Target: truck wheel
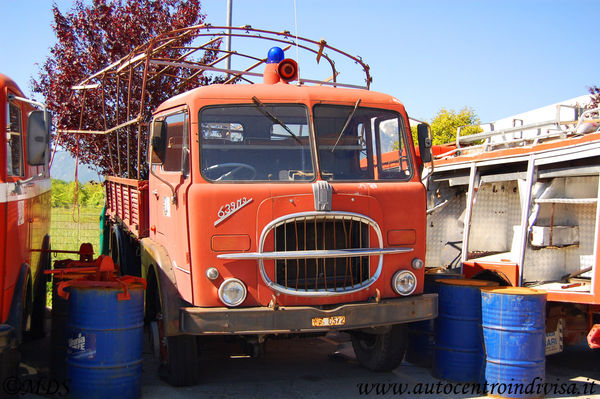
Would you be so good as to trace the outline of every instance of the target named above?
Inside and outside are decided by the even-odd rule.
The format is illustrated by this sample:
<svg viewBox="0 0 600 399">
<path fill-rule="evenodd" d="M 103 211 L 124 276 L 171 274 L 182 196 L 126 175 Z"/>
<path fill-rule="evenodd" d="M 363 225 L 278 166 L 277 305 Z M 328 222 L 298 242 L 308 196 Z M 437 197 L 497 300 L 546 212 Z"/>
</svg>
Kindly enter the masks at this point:
<svg viewBox="0 0 600 399">
<path fill-rule="evenodd" d="M 362 366 L 373 371 L 388 371 L 397 367 L 402 361 L 406 351 L 408 340 L 407 330 L 405 325 L 393 325 L 390 330 L 384 333 L 376 334 L 371 334 L 360 331 L 352 332 L 352 344 L 357 358 Z"/>
<path fill-rule="evenodd" d="M 33 339 L 39 339 L 45 337 L 45 329 L 44 322 L 45 324 L 46 301 L 46 282 L 45 278 L 41 278 L 34 283 L 34 297 L 32 303 L 31 317 L 29 330 L 28 334 L 28 338 Z"/>
<path fill-rule="evenodd" d="M 120 273 L 121 258 L 122 254 L 121 253 L 120 239 L 120 235 L 117 230 L 118 226 L 114 225 L 110 230 L 109 248 L 108 253 L 109 251 L 109 255 L 113 260 L 114 264 L 118 266 Z"/>
<path fill-rule="evenodd" d="M 33 288 L 34 297 L 33 298 L 30 330 L 29 332 L 30 338 L 35 339 L 43 338 L 45 335 L 45 324 L 47 297 L 47 283 L 48 279 L 44 273 L 45 270 L 51 269 L 51 256 L 50 252 L 43 252 L 40 258 L 38 274 L 34 279 Z M 46 249 L 50 249 L 49 239 L 45 240 L 43 246 Z"/>
<path fill-rule="evenodd" d="M 148 278 L 147 296 L 146 303 L 146 319 L 150 335 L 150 342 L 153 348 L 154 355 L 160 358 L 159 377 L 169 384 L 176 387 L 187 386 L 192 386 L 198 384 L 199 369 L 197 337 L 190 335 L 170 336 L 165 338 L 162 316 L 162 308 L 159 293 L 158 284 L 152 270 Z"/>
<path fill-rule="evenodd" d="M 164 352 L 161 347 L 161 353 L 166 353 L 159 370 L 159 376 L 169 384 L 176 387 L 191 386 L 198 384 L 198 377 L 199 373 L 197 337 L 192 335 L 181 335 L 179 336 L 171 336 L 161 342 L 164 346 Z"/>
<path fill-rule="evenodd" d="M 21 321 L 21 338 L 19 342 L 30 341 L 33 339 L 30 333 L 32 317 L 33 302 L 32 301 L 32 288 L 31 281 L 28 277 L 28 280 L 25 291 L 25 295 L 23 299 L 23 303 Z"/>
</svg>

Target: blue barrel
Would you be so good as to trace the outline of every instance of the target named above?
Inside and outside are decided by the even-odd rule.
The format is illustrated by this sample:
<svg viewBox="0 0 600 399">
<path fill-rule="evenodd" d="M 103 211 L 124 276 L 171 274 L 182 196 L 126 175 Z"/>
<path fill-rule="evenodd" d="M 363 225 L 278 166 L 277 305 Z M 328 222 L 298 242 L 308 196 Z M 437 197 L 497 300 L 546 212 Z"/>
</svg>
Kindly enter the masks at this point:
<svg viewBox="0 0 600 399">
<path fill-rule="evenodd" d="M 422 367 L 430 368 L 433 362 L 435 342 L 435 319 L 431 319 L 408 324 L 409 343 L 406 355 L 406 360 L 415 365 Z M 438 288 L 439 284 L 436 280 L 447 279 L 458 279 L 462 277 L 459 273 L 451 273 L 444 269 L 435 268 L 425 273 L 424 293 L 438 293 Z"/>
<path fill-rule="evenodd" d="M 484 363 L 483 340 L 481 325 L 481 288 L 497 286 L 496 282 L 457 279 L 459 280 L 439 280 L 438 305 L 438 316 L 436 324 L 433 375 L 437 378 L 457 382 L 469 382 L 482 383 L 484 376 Z"/>
<path fill-rule="evenodd" d="M 70 398 L 140 398 L 141 392 L 143 324 L 144 284 L 142 279 L 132 279 L 127 283 L 128 299 L 123 295 L 124 289 L 114 282 L 87 281 L 75 282 L 69 286 L 69 298 L 66 330 L 67 344 L 67 374 L 69 381 Z"/>
<path fill-rule="evenodd" d="M 495 384 L 496 390 L 489 394 L 514 398 L 537 398 L 543 396 L 543 388 L 538 392 L 538 383 L 541 388 L 545 378 L 545 315 L 546 293 L 527 288 L 517 287 L 505 287 L 492 289 L 483 289 L 481 294 L 483 331 L 486 355 L 485 376 L 488 384 Z"/>
</svg>

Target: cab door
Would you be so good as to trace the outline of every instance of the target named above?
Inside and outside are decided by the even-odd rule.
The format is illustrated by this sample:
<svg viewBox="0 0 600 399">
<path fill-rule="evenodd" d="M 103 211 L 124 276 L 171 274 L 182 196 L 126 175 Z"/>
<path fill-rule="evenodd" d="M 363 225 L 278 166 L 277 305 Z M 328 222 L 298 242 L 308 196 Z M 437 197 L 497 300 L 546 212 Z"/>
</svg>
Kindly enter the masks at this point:
<svg viewBox="0 0 600 399">
<path fill-rule="evenodd" d="M 189 170 L 189 117 L 187 109 L 180 108 L 157 115 L 154 119 L 151 145 L 153 156 L 151 161 L 150 192 L 149 200 L 151 212 L 151 237 L 165 247 L 171 259 L 182 297 L 191 302 L 190 262 L 189 254 L 186 193 L 191 180 Z M 154 130 L 159 128 L 161 132 Z"/>
</svg>

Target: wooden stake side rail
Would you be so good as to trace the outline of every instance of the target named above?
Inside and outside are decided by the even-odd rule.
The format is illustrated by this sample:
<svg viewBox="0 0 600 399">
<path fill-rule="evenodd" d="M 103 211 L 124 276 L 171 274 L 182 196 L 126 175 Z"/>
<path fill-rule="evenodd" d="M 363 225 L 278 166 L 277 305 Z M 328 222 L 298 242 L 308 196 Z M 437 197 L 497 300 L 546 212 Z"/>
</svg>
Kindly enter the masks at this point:
<svg viewBox="0 0 600 399">
<path fill-rule="evenodd" d="M 105 184 L 106 188 L 106 215 L 114 221 L 124 226 L 137 238 L 143 238 L 149 235 L 148 181 L 115 177 L 116 176 L 107 176 Z"/>
</svg>

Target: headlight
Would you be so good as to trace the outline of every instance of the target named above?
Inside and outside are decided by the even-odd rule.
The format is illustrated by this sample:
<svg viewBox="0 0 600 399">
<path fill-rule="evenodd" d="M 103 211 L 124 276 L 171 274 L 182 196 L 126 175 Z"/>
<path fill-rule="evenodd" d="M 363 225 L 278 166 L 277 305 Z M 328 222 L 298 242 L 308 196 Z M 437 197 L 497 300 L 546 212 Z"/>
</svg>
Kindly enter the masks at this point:
<svg viewBox="0 0 600 399">
<path fill-rule="evenodd" d="M 405 270 L 400 270 L 393 275 L 392 282 L 392 286 L 395 292 L 400 295 L 406 296 L 412 294 L 416 288 L 417 282 L 416 276 L 411 271 Z"/>
<path fill-rule="evenodd" d="M 229 278 L 224 281 L 219 288 L 218 295 L 221 301 L 226 305 L 230 307 L 234 307 L 240 305 L 245 299 L 247 294 L 247 290 L 243 282 L 238 279 L 234 278 Z"/>
</svg>

